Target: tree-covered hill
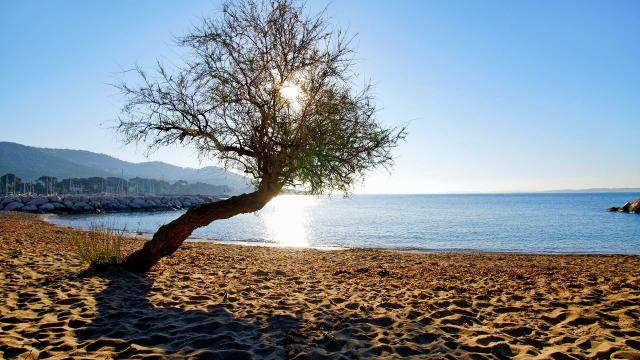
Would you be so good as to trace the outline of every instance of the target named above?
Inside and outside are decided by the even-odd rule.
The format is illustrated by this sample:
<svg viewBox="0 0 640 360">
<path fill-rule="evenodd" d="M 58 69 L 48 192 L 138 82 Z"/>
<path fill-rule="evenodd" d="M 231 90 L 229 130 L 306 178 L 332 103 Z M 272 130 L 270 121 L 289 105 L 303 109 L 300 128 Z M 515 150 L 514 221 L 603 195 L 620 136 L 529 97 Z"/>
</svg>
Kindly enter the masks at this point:
<svg viewBox="0 0 640 360">
<path fill-rule="evenodd" d="M 246 192 L 251 190 L 246 177 L 228 171 L 222 168 L 210 166 L 199 169 L 179 167 L 159 161 L 136 163 L 124 161 L 107 155 L 81 150 L 39 148 L 8 142 L 0 142 L 0 174 L 12 173 L 23 179 L 35 180 L 44 175 L 62 179 L 66 178 L 113 177 L 157 179 L 172 182 L 183 180 L 192 183 L 200 183 L 218 186 L 227 186 L 234 193 Z"/>
</svg>

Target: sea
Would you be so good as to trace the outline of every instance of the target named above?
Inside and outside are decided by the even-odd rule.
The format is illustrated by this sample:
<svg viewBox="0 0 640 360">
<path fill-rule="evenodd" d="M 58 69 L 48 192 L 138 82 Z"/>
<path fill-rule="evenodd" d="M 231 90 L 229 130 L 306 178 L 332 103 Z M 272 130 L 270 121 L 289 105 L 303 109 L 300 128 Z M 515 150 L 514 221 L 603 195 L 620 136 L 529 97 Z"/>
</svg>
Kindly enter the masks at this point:
<svg viewBox="0 0 640 360">
<path fill-rule="evenodd" d="M 640 215 L 608 212 L 608 207 L 621 205 L 639 197 L 639 193 L 538 193 L 530 194 L 398 195 L 309 196 L 301 195 L 280 195 L 259 212 L 239 215 L 227 220 L 221 220 L 194 231 L 189 241 L 217 242 L 234 244 L 294 247 L 310 247 L 323 249 L 370 248 L 446 252 L 451 251 L 541 253 L 616 254 L 640 254 Z M 116 213 L 92 215 L 64 215 L 52 217 L 51 221 L 72 227 L 89 228 L 95 226 L 113 228 L 137 235 L 150 236 L 162 225 L 182 215 L 183 211 Z"/>
</svg>

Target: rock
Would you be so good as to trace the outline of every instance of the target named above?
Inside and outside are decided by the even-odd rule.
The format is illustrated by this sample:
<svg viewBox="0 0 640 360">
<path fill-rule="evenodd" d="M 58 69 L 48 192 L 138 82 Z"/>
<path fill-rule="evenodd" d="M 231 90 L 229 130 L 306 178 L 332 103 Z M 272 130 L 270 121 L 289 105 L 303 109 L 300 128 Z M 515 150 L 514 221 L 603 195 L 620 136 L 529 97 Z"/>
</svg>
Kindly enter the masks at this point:
<svg viewBox="0 0 640 360">
<path fill-rule="evenodd" d="M 632 203 L 628 202 L 626 204 L 621 207 L 620 207 L 618 211 L 621 212 L 629 212 L 629 207 L 630 209 L 631 204 Z"/>
<path fill-rule="evenodd" d="M 45 204 L 41 205 L 40 204 L 39 209 L 46 211 L 49 211 L 57 209 L 56 208 L 56 206 L 52 203 L 47 203 Z"/>
<path fill-rule="evenodd" d="M 145 210 L 149 211 L 174 210 L 217 201 L 216 197 L 200 196 L 155 196 L 149 195 L 145 196 L 109 195 L 69 195 L 59 196 L 55 195 L 47 196 L 31 196 L 26 195 L 13 197 L 5 196 L 0 198 L 0 208 L 7 211 L 16 210 L 39 213 L 69 211 L 81 213 L 99 211 L 122 211 Z M 637 210 L 640 212 L 640 205 Z"/>
<path fill-rule="evenodd" d="M 137 209 L 145 208 L 148 207 L 148 204 L 144 199 L 140 198 L 133 198 L 129 204 L 130 207 Z"/>
<path fill-rule="evenodd" d="M 90 212 L 94 210 L 94 208 L 90 205 L 85 202 L 81 202 L 83 201 L 77 203 L 72 206 L 72 210 L 78 212 Z"/>
<path fill-rule="evenodd" d="M 12 202 L 16 202 L 18 200 L 14 197 L 5 197 L 0 204 L 0 206 L 5 206 L 10 203 Z"/>
<path fill-rule="evenodd" d="M 30 212 L 34 212 L 38 210 L 38 207 L 36 205 L 30 204 L 28 204 L 21 208 L 21 211 Z"/>
<path fill-rule="evenodd" d="M 31 201 L 34 197 L 33 196 L 25 195 L 21 195 L 23 196 L 19 196 L 16 201 L 19 201 L 23 203 L 24 204 L 26 204 Z"/>
<path fill-rule="evenodd" d="M 59 202 L 52 202 L 54 203 L 50 203 L 53 205 L 55 209 L 64 209 L 66 206 L 63 204 Z"/>
<path fill-rule="evenodd" d="M 104 203 L 102 208 L 106 211 L 113 211 L 118 210 L 119 206 L 115 202 L 111 201 Z"/>
<path fill-rule="evenodd" d="M 24 207 L 24 203 L 23 205 L 22 203 L 17 201 L 14 201 L 9 203 L 2 209 L 5 211 L 12 211 L 19 210 Z"/>
<path fill-rule="evenodd" d="M 49 202 L 49 199 L 46 197 L 37 197 L 26 203 L 27 206 L 31 206 L 32 205 L 37 207 L 37 206 L 45 204 Z"/>
<path fill-rule="evenodd" d="M 636 199 L 636 200 L 627 203 L 620 207 L 610 207 L 607 211 L 617 212 L 615 211 L 620 212 L 636 214 L 640 214 L 640 199 Z"/>
</svg>

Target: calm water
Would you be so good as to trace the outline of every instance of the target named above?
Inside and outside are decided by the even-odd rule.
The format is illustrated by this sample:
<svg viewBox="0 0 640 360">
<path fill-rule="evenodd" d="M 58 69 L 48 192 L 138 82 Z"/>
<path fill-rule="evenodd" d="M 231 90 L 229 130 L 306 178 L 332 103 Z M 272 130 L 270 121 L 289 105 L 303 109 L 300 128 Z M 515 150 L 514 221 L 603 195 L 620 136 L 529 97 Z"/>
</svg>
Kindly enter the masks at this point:
<svg viewBox="0 0 640 360">
<path fill-rule="evenodd" d="M 258 213 L 241 215 L 228 220 L 219 221 L 195 231 L 193 237 L 199 240 L 289 246 L 334 247 L 366 247 L 441 251 L 456 250 L 581 253 L 609 253 L 640 254 L 640 215 L 610 213 L 604 210 L 611 206 L 618 206 L 640 196 L 640 194 L 608 193 L 604 194 L 522 194 L 488 195 L 358 195 L 350 198 L 334 197 L 280 196 Z M 150 235 L 161 225 L 181 215 L 183 211 L 171 212 L 65 216 L 53 218 L 55 222 L 77 227 L 88 227 L 92 224 L 100 224 Z"/>
</svg>

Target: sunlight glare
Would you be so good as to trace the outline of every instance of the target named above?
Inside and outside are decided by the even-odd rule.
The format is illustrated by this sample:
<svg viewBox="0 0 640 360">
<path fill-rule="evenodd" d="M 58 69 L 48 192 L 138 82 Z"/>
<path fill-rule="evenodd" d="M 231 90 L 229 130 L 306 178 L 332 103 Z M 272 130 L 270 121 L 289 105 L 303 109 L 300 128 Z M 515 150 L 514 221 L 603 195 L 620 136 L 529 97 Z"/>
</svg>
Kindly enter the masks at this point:
<svg viewBox="0 0 640 360">
<path fill-rule="evenodd" d="M 302 90 L 300 86 L 294 83 L 286 80 L 280 90 L 281 96 L 285 99 L 291 104 L 295 106 L 298 106 L 302 97 Z"/>
<path fill-rule="evenodd" d="M 263 218 L 270 236 L 279 246 L 294 247 L 309 247 L 307 229 L 309 220 L 308 211 L 310 206 L 313 206 L 315 200 L 312 196 L 290 195 L 280 195 L 271 201 Z"/>
</svg>

